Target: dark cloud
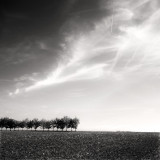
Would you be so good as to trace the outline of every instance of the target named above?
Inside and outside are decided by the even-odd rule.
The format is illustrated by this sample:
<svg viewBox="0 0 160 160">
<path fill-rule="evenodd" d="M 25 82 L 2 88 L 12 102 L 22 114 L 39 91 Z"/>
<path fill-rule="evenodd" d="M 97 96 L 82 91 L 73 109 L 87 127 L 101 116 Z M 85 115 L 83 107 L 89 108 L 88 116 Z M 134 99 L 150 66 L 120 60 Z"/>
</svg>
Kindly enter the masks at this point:
<svg viewBox="0 0 160 160">
<path fill-rule="evenodd" d="M 10 78 L 14 78 L 18 76 L 20 76 L 24 74 L 30 74 L 34 72 L 41 72 L 43 76 L 44 71 L 45 72 L 48 71 L 54 67 L 56 64 L 57 58 L 57 54 L 58 54 L 56 49 L 47 44 L 46 45 L 46 49 L 41 47 L 39 43 L 37 42 L 24 42 L 12 48 L 5 48 L 1 49 L 1 53 L 4 53 L 0 55 L 1 62 L 0 63 L 0 70 L 1 74 L 0 77 L 10 79 Z"/>
<path fill-rule="evenodd" d="M 28 39 L 31 41 L 43 40 L 49 37 L 54 37 L 53 43 L 55 47 L 59 42 L 63 40 L 64 32 L 69 32 L 79 30 L 83 31 L 90 30 L 94 22 L 101 19 L 102 17 L 106 15 L 106 8 L 103 8 L 99 5 L 101 1 L 93 0 L 66 0 L 68 1 L 60 0 L 46 0 L 48 1 L 40 0 L 34 0 L 36 1 L 26 0 L 22 1 L 18 0 L 12 1 L 10 0 L 0 1 L 0 11 L 1 9 L 0 16 L 0 22 L 1 20 L 0 31 L 1 35 L 0 42 L 1 47 L 7 46 L 8 47 L 13 47 L 18 44 Z"/>
<path fill-rule="evenodd" d="M 93 28 L 94 30 L 95 24 L 98 20 L 99 21 L 108 14 L 109 16 L 110 12 L 111 12 L 109 6 L 108 8 L 105 6 L 101 6 L 101 2 L 103 1 L 91 0 L 79 0 L 74 6 L 72 10 L 69 14 L 69 18 L 68 19 L 65 23 L 61 28 L 62 33 L 63 32 L 70 33 L 78 33 L 91 31 Z"/>
<path fill-rule="evenodd" d="M 1 74 L 0 77 L 10 79 L 26 74 L 31 74 L 34 72 L 42 72 L 40 73 L 48 72 L 53 69 L 62 53 L 61 41 L 63 43 L 66 33 L 71 34 L 73 32 L 84 32 L 90 30 L 94 27 L 94 23 L 99 20 L 106 15 L 106 9 L 100 6 L 100 1 L 94 0 L 46 0 L 48 1 L 40 0 L 23 0 L 25 1 L 17 0 L 12 1 L 10 0 L 2 0 L 0 3 L 0 45 L 0 70 Z"/>
<path fill-rule="evenodd" d="M 48 1 L 40 0 L 34 0 L 36 1 L 26 0 L 22 1 L 18 0 L 12 1 L 10 0 L 0 1 L 0 19 L 1 23 L 0 28 L 0 74 L 0 78 L 10 80 L 9 83 L 13 86 L 8 90 L 12 90 L 13 87 L 32 85 L 35 82 L 30 80 L 33 78 L 33 73 L 39 73 L 38 79 L 44 79 L 51 73 L 55 70 L 61 60 L 66 60 L 68 56 L 72 56 L 73 53 L 69 53 L 71 43 L 66 42 L 66 39 L 71 36 L 73 41 L 75 36 L 89 32 L 95 29 L 95 24 L 100 21 L 105 17 L 110 15 L 111 11 L 110 7 L 106 5 L 102 6 L 102 1 L 92 0 L 46 0 Z M 14 81 L 15 79 L 19 79 L 19 82 Z M 93 64 L 97 58 L 93 59 Z M 24 80 L 20 79 L 25 77 L 23 76 L 26 75 Z M 103 55 L 101 59 L 99 60 L 103 59 Z"/>
</svg>

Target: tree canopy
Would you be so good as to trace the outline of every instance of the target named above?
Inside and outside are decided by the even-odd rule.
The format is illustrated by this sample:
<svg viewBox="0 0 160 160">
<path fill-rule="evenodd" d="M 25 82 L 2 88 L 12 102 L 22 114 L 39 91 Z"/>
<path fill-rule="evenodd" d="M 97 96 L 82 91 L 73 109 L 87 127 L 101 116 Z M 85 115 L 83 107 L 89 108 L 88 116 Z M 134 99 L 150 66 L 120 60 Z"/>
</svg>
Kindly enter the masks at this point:
<svg viewBox="0 0 160 160">
<path fill-rule="evenodd" d="M 44 119 L 40 120 L 39 120 L 36 118 L 30 120 L 27 118 L 23 120 L 19 121 L 11 118 L 6 117 L 2 118 L 0 118 L 0 126 L 1 130 L 5 128 L 7 130 L 9 127 L 10 131 L 14 129 L 15 130 L 21 128 L 21 130 L 26 129 L 32 130 L 34 128 L 35 132 L 38 128 L 43 130 L 43 132 L 46 128 L 48 131 L 52 128 L 54 131 L 54 128 L 57 128 L 57 132 L 59 130 L 64 131 L 64 128 L 66 132 L 69 128 L 70 128 L 72 132 L 72 129 L 75 129 L 75 132 L 80 122 L 78 118 L 71 118 L 67 116 L 62 117 L 64 118 L 57 118 L 49 120 Z"/>
</svg>

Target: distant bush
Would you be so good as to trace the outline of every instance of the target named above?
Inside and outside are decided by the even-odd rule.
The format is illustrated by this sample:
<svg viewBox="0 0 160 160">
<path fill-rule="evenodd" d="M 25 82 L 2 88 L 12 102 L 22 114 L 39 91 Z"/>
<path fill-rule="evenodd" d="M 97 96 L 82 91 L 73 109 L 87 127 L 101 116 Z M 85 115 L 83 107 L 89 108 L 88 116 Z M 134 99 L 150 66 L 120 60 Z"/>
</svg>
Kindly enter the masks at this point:
<svg viewBox="0 0 160 160">
<path fill-rule="evenodd" d="M 22 131 L 25 128 L 31 130 L 34 128 L 35 132 L 39 127 L 44 131 L 46 128 L 48 131 L 52 128 L 54 131 L 54 128 L 57 128 L 57 132 L 60 128 L 60 130 L 64 131 L 65 128 L 66 130 L 66 131 L 70 128 L 72 132 L 72 129 L 76 130 L 78 127 L 78 125 L 80 122 L 78 118 L 73 118 L 73 119 L 66 116 L 62 117 L 64 118 L 57 118 L 50 120 L 44 120 L 46 119 L 39 120 L 36 118 L 32 119 L 34 120 L 29 120 L 27 117 L 25 120 L 19 121 L 15 120 L 11 118 L 6 117 L 2 118 L 0 118 L 0 127 L 2 131 L 5 127 L 6 131 L 9 127 L 10 131 L 13 130 L 21 128 Z"/>
</svg>

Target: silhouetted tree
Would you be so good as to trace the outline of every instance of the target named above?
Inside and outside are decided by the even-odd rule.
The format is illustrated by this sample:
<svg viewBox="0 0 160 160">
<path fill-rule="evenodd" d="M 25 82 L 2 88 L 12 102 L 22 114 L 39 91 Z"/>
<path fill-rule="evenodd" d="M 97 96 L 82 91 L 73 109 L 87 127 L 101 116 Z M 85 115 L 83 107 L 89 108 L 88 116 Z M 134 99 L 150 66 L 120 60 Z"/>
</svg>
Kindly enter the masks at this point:
<svg viewBox="0 0 160 160">
<path fill-rule="evenodd" d="M 32 130 L 33 126 L 33 121 L 31 120 L 29 120 L 26 125 L 27 128 Z"/>
<path fill-rule="evenodd" d="M 72 126 L 75 130 L 75 132 L 77 128 L 79 123 L 80 123 L 79 119 L 75 117 L 72 121 L 73 121 L 73 126 Z"/>
<path fill-rule="evenodd" d="M 48 119 L 45 123 L 45 128 L 48 129 L 48 132 L 51 127 L 51 123 Z"/>
<path fill-rule="evenodd" d="M 4 128 L 6 128 L 6 131 L 9 127 L 8 124 L 9 118 L 7 117 L 5 117 L 3 118 L 4 122 Z"/>
<path fill-rule="evenodd" d="M 18 124 L 17 120 L 14 120 L 13 126 L 14 130 L 17 128 Z"/>
<path fill-rule="evenodd" d="M 54 131 L 54 127 L 55 129 L 57 125 L 56 124 L 56 120 L 51 120 L 51 129 L 52 127 Z"/>
<path fill-rule="evenodd" d="M 55 124 L 57 129 L 57 132 L 60 127 L 59 123 L 60 119 L 58 118 L 56 118 L 55 120 Z"/>
<path fill-rule="evenodd" d="M 63 119 L 64 123 L 65 121 L 65 127 L 67 132 L 68 127 L 69 129 L 70 127 L 69 122 L 70 124 L 70 118 L 66 116 L 64 116 Z"/>
<path fill-rule="evenodd" d="M 12 128 L 13 130 L 14 124 L 14 120 L 12 119 L 8 119 L 7 124 L 8 124 L 8 128 L 10 128 L 10 132 Z"/>
<path fill-rule="evenodd" d="M 79 119 L 77 118 L 75 118 L 73 119 L 66 116 L 65 116 L 62 118 L 61 119 L 57 118 L 53 120 L 47 120 L 43 119 L 40 121 L 36 118 L 32 119 L 34 120 L 29 120 L 27 117 L 25 120 L 19 121 L 6 117 L 2 118 L 0 118 L 0 125 L 1 131 L 4 128 L 6 128 L 6 131 L 9 127 L 10 129 L 11 130 L 17 128 L 22 128 L 22 130 L 26 127 L 27 129 L 31 129 L 31 131 L 33 127 L 36 130 L 40 125 L 43 130 L 45 129 L 49 129 L 48 130 L 51 128 L 57 128 L 57 132 L 58 130 L 59 129 L 64 130 L 65 127 L 67 132 L 68 127 L 69 129 L 70 127 L 72 132 L 72 129 L 75 129 L 75 132 L 77 128 L 79 123 Z"/>
<path fill-rule="evenodd" d="M 19 121 L 18 125 L 23 131 L 23 129 L 25 126 L 25 121 L 23 120 L 21 121 Z"/>
<path fill-rule="evenodd" d="M 74 124 L 73 119 L 70 119 L 69 122 L 69 128 L 71 128 L 71 132 L 74 127 Z"/>
<path fill-rule="evenodd" d="M 36 132 L 36 130 L 40 125 L 40 121 L 36 118 L 34 119 L 33 120 L 33 126 L 35 130 Z"/>
<path fill-rule="evenodd" d="M 46 120 L 44 119 L 43 119 L 40 121 L 40 125 L 44 132 Z"/>
<path fill-rule="evenodd" d="M 26 118 L 23 120 L 25 124 L 25 128 L 27 128 L 28 130 L 27 125 L 27 124 L 30 120 L 27 118 Z"/>
<path fill-rule="evenodd" d="M 58 123 L 60 130 L 61 128 L 62 132 L 65 127 L 65 122 L 63 118 L 61 118 L 62 119 L 59 119 Z"/>
<path fill-rule="evenodd" d="M 1 131 L 5 126 L 5 119 L 3 118 L 0 119 L 0 123 Z"/>
<path fill-rule="evenodd" d="M 31 120 L 29 120 L 26 125 L 27 128 L 32 130 L 33 126 L 33 121 Z"/>
</svg>

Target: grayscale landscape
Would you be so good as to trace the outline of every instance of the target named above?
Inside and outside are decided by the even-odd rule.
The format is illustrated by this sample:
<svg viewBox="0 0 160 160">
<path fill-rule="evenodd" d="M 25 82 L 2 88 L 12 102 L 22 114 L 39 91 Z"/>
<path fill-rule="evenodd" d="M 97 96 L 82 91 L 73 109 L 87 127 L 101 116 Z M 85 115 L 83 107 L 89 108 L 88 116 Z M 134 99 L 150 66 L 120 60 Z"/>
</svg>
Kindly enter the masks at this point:
<svg viewBox="0 0 160 160">
<path fill-rule="evenodd" d="M 159 160 L 160 150 L 160 77 L 160 0 L 22 0 L 1 0 L 0 3 L 0 159 L 8 160 L 71 159 L 94 159 L 117 160 Z"/>
</svg>

